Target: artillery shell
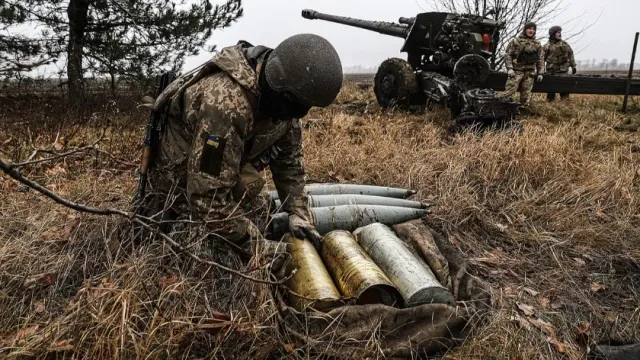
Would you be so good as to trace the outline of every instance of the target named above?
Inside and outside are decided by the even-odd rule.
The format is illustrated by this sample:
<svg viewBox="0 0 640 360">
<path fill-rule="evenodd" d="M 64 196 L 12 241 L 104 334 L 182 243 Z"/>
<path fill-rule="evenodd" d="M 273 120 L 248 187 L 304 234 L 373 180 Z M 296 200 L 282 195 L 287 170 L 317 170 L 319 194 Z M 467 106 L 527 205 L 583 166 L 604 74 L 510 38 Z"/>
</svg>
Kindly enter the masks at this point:
<svg viewBox="0 0 640 360">
<path fill-rule="evenodd" d="M 350 194 L 355 194 L 379 196 L 397 198 L 406 198 L 416 193 L 415 191 L 406 189 L 370 185 L 348 184 L 326 183 L 318 183 L 316 184 L 309 184 L 304 187 L 305 191 L 308 195 Z M 272 191 L 268 193 L 272 201 L 279 198 L 277 191 Z"/>
<path fill-rule="evenodd" d="M 406 305 L 411 306 L 428 303 L 454 303 L 453 296 L 449 290 L 441 285 L 427 264 L 421 259 L 415 256 L 395 234 L 390 228 L 380 223 L 374 223 L 356 230 L 355 235 L 359 244 L 396 286 L 403 298 Z"/>
<path fill-rule="evenodd" d="M 391 306 L 395 304 L 402 304 L 402 298 L 390 280 L 358 244 L 351 233 L 341 230 L 336 230 L 325 235 L 322 242 L 321 255 L 328 269 L 341 293 L 346 296 L 356 298 L 358 304 L 369 304 L 380 303 Z"/>
<path fill-rule="evenodd" d="M 424 209 L 428 207 L 425 203 L 403 199 L 369 195 L 345 194 L 334 194 L 332 195 L 308 195 L 309 205 L 311 207 L 324 207 L 344 205 L 373 205 L 396 206 L 400 207 Z M 275 206 L 277 207 L 281 205 L 280 199 L 275 200 Z"/>
<path fill-rule="evenodd" d="M 419 218 L 427 212 L 423 209 L 417 209 L 391 206 L 373 205 L 343 205 L 339 206 L 315 208 L 311 208 L 316 228 L 321 235 L 337 229 L 352 231 L 358 228 L 369 224 L 378 222 L 391 225 Z"/>
<path fill-rule="evenodd" d="M 306 308 L 311 307 L 320 311 L 326 311 L 340 305 L 340 294 L 314 246 L 310 241 L 299 239 L 293 236 L 287 236 L 284 241 L 289 244 L 288 248 L 291 256 L 290 261 L 287 267 L 287 275 L 291 274 L 294 269 L 298 269 L 285 284 L 293 291 L 309 299 L 306 299 L 290 294 L 289 298 L 292 306 L 299 311 L 304 311 Z"/>
<path fill-rule="evenodd" d="M 325 234 L 334 230 L 343 230 L 352 231 L 363 226 L 378 222 L 388 225 L 392 225 L 419 218 L 425 214 L 427 210 L 392 206 L 374 205 L 339 205 L 341 206 L 310 208 L 316 230 L 321 234 Z M 270 224 L 271 232 L 273 238 L 278 238 L 285 234 L 288 230 L 288 215 L 285 213 L 277 213 L 272 216 L 272 220 Z"/>
</svg>

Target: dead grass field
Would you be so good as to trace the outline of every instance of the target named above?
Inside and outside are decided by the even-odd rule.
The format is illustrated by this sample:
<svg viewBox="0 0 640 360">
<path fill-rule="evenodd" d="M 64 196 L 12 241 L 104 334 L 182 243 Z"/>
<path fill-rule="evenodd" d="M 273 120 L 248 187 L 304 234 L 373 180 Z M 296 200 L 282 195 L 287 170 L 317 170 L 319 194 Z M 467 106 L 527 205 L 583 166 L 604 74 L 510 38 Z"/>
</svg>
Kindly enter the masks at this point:
<svg viewBox="0 0 640 360">
<path fill-rule="evenodd" d="M 334 106 L 311 112 L 305 136 L 305 161 L 310 180 L 351 182 L 412 188 L 418 191 L 416 198 L 435 205 L 427 220 L 470 258 L 475 273 L 491 283 L 493 307 L 459 346 L 442 355 L 449 359 L 580 359 L 596 343 L 626 343 L 640 340 L 640 131 L 616 131 L 615 125 L 640 123 L 639 104 L 631 102 L 632 115 L 616 113 L 621 97 L 574 96 L 572 102 L 552 107 L 537 96 L 533 114 L 524 118 L 524 135 L 510 133 L 465 134 L 447 142 L 443 136 L 449 113 L 437 108 L 423 114 L 381 113 L 371 92 L 347 82 Z M 61 206 L 3 175 L 0 183 L 0 357 L 75 358 L 245 358 L 249 359 L 322 358 L 322 354 L 307 354 L 278 328 L 276 305 L 270 299 L 267 286 L 236 278 L 181 256 L 161 243 L 132 246 L 115 234 L 115 227 L 122 219 L 81 214 Z M 136 99 L 98 100 L 87 103 L 82 114 L 71 114 L 51 99 L 3 99 L 0 103 L 0 157 L 16 162 L 28 158 L 36 148 L 57 151 L 89 145 L 106 129 L 106 138 L 99 144 L 101 150 L 26 167 L 21 172 L 66 198 L 94 206 L 126 209 L 136 185 L 136 169 L 147 111 L 134 108 Z M 229 254 L 217 253 L 215 259 L 235 268 L 252 267 Z"/>
</svg>

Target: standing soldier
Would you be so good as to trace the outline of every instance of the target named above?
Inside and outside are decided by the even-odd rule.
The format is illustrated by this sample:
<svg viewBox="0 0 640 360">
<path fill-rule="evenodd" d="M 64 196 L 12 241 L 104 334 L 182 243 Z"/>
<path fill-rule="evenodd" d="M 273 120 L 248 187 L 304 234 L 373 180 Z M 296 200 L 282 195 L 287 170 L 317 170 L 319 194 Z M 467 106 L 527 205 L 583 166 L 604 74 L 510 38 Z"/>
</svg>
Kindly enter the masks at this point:
<svg viewBox="0 0 640 360">
<path fill-rule="evenodd" d="M 172 234 L 189 233 L 190 238 L 204 239 L 209 235 L 215 235 L 239 246 L 261 236 L 258 226 L 246 215 L 256 208 L 251 205 L 266 184 L 261 171 L 270 168 L 273 181 L 283 204 L 283 211 L 289 213 L 289 230 L 297 237 L 310 239 L 317 247 L 321 238 L 313 224 L 304 188 L 305 182 L 302 148 L 302 131 L 299 121 L 313 107 L 325 107 L 332 103 L 341 88 L 343 77 L 341 61 L 333 46 L 324 38 L 311 34 L 300 34 L 287 38 L 274 49 L 263 46 L 254 46 L 244 41 L 224 49 L 197 71 L 182 76 L 169 85 L 155 101 L 154 110 L 166 113 L 166 120 L 153 154 L 154 160 L 149 179 L 150 194 L 145 198 L 144 214 L 173 225 L 163 231 Z M 188 225 L 197 220 L 205 224 L 189 231 L 179 227 Z"/>
<path fill-rule="evenodd" d="M 506 96 L 515 97 L 516 92 L 520 92 L 520 103 L 524 106 L 528 106 L 530 94 L 534 83 L 534 77 L 537 77 L 537 81 L 542 81 L 543 77 L 542 73 L 543 69 L 543 55 L 541 43 L 535 37 L 537 27 L 535 23 L 529 22 L 525 24 L 523 33 L 511 40 L 506 50 L 505 64 L 508 72 L 508 78 L 506 86 Z"/>
<path fill-rule="evenodd" d="M 572 70 L 572 74 L 576 74 L 576 64 L 573 51 L 571 47 L 566 41 L 562 40 L 562 28 L 559 26 L 554 26 L 549 29 L 549 41 L 543 48 L 546 66 L 546 73 L 549 74 L 564 76 L 568 74 L 569 68 L 570 66 Z M 556 94 L 554 93 L 547 93 L 547 99 L 550 103 L 555 100 Z M 560 96 L 562 100 L 570 98 L 568 93 L 561 93 Z"/>
</svg>

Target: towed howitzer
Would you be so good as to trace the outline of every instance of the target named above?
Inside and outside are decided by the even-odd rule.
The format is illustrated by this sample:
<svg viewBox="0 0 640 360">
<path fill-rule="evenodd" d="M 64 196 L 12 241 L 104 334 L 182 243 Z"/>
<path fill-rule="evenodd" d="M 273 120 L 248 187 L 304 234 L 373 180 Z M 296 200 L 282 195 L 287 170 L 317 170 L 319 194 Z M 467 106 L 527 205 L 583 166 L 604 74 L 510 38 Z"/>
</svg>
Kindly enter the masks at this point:
<svg viewBox="0 0 640 360">
<path fill-rule="evenodd" d="M 486 122 L 513 120 L 519 105 L 510 99 L 499 97 L 494 90 L 484 85 L 492 71 L 488 60 L 495 57 L 500 30 L 505 27 L 505 23 L 484 16 L 438 12 L 427 12 L 418 14 L 412 18 L 400 18 L 398 23 L 377 21 L 370 21 L 320 13 L 313 10 L 302 10 L 302 17 L 309 19 L 319 19 L 373 31 L 386 35 L 403 38 L 404 42 L 400 52 L 407 52 L 407 60 L 392 58 L 385 60 L 379 67 L 374 79 L 374 91 L 379 105 L 383 108 L 423 105 L 428 101 L 442 104 L 451 109 L 452 118 L 474 119 Z"/>
</svg>

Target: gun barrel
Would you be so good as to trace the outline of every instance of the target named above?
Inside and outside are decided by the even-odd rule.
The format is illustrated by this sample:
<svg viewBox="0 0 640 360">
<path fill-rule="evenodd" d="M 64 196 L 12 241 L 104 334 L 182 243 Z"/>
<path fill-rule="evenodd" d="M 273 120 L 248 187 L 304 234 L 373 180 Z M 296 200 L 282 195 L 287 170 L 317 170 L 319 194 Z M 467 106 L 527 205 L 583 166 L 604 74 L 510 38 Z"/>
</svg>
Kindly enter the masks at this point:
<svg viewBox="0 0 640 360">
<path fill-rule="evenodd" d="M 379 33 L 396 37 L 404 38 L 408 35 L 409 29 L 407 25 L 399 24 L 391 22 L 375 21 L 371 21 L 346 17 L 321 13 L 314 10 L 306 9 L 302 11 L 302 17 L 313 20 L 314 19 L 318 19 L 341 24 L 355 27 L 378 32 Z"/>
<path fill-rule="evenodd" d="M 411 26 L 415 21 L 415 17 L 405 18 L 407 17 L 400 17 L 398 21 L 401 24 L 405 24 Z"/>
</svg>

